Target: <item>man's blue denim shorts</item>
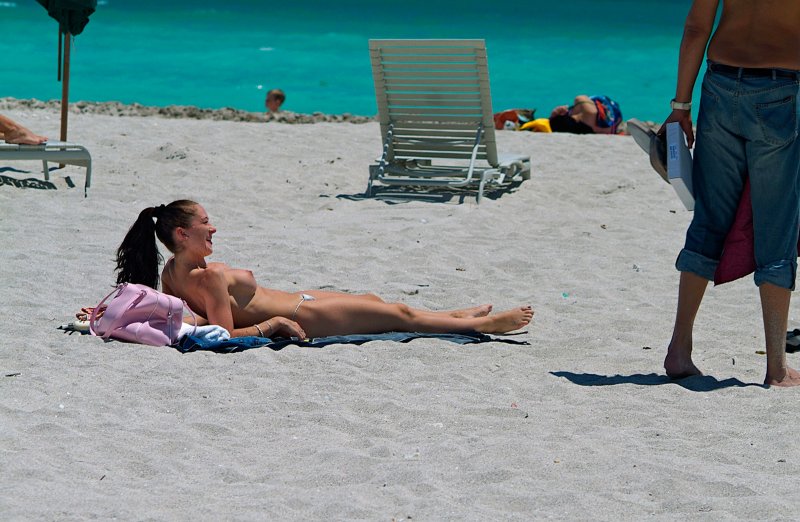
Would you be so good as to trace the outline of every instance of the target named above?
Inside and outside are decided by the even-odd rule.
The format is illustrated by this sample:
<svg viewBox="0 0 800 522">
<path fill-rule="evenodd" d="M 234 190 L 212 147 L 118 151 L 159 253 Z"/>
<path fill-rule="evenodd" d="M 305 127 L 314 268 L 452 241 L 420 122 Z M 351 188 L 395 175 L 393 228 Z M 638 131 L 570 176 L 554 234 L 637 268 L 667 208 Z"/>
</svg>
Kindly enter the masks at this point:
<svg viewBox="0 0 800 522">
<path fill-rule="evenodd" d="M 702 94 L 698 118 L 693 166 L 694 217 L 687 231 L 685 244 L 676 261 L 676 268 L 712 280 L 723 249 L 725 238 L 733 222 L 746 178 L 750 178 L 756 263 L 755 282 L 758 286 L 767 282 L 783 288 L 794 289 L 797 264 L 798 231 L 800 227 L 800 139 L 798 133 L 800 102 L 800 72 L 780 69 L 746 69 L 710 63 L 702 84 Z"/>
</svg>

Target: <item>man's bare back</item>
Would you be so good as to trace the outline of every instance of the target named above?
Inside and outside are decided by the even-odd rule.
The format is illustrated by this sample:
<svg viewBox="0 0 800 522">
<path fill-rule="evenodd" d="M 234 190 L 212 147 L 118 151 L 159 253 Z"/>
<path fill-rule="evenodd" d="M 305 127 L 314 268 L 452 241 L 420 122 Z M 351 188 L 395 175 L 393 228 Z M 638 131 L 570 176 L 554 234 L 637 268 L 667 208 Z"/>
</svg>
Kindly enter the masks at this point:
<svg viewBox="0 0 800 522">
<path fill-rule="evenodd" d="M 742 67 L 800 69 L 800 0 L 722 0 L 723 6 L 720 21 L 708 48 L 708 58 L 719 63 Z"/>
</svg>

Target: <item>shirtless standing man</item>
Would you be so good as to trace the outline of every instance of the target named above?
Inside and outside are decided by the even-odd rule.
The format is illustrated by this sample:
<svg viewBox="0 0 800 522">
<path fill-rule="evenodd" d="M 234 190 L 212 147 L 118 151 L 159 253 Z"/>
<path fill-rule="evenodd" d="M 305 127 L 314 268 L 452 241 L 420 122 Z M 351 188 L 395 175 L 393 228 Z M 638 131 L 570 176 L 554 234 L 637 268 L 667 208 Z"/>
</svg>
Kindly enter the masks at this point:
<svg viewBox="0 0 800 522">
<path fill-rule="evenodd" d="M 695 211 L 675 267 L 681 272 L 675 326 L 664 364 L 667 376 L 678 378 L 702 374 L 691 359 L 693 324 L 708 282 L 712 279 L 720 257 L 725 237 L 733 221 L 745 180 L 748 176 L 751 182 L 756 265 L 755 280 L 760 293 L 767 354 L 765 385 L 800 386 L 800 373 L 787 365 L 785 347 L 789 306 L 797 269 L 797 243 L 800 214 L 800 139 L 798 133 L 800 102 L 800 0 L 694 0 L 686 21 L 680 49 L 676 95 L 671 105 L 674 110 L 664 123 L 679 122 L 691 147 L 694 141 L 690 108 L 692 92 L 707 45 L 708 70 L 703 81 L 693 171 Z M 713 31 L 715 16 L 721 3 L 722 12 L 718 27 Z"/>
</svg>

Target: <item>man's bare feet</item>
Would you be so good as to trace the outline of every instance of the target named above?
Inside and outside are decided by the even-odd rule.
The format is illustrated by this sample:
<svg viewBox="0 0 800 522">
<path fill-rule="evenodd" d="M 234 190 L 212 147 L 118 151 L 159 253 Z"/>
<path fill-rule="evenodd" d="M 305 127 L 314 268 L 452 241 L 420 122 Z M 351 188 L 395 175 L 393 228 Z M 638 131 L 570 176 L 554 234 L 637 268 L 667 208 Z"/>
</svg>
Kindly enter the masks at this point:
<svg viewBox="0 0 800 522">
<path fill-rule="evenodd" d="M 664 367 L 666 371 L 667 376 L 673 379 L 679 379 L 692 376 L 700 376 L 704 374 L 695 366 L 691 358 L 691 350 L 680 350 L 670 343 L 664 363 Z M 688 356 L 682 354 L 688 352 Z"/>
<path fill-rule="evenodd" d="M 492 310 L 493 305 L 489 304 L 485 304 L 476 307 L 453 311 L 448 314 L 452 317 L 461 318 L 466 318 L 483 317 L 488 315 Z"/>
<path fill-rule="evenodd" d="M 10 144 L 15 144 L 38 145 L 46 142 L 48 139 L 47 137 L 38 135 L 25 128 L 20 126 L 15 129 L 5 131 L 0 137 Z"/>
<path fill-rule="evenodd" d="M 800 372 L 787 366 L 785 369 L 783 376 L 766 374 L 764 384 L 770 386 L 787 387 L 800 386 Z"/>
<path fill-rule="evenodd" d="M 534 313 L 531 306 L 527 305 L 516 308 L 490 316 L 486 316 L 484 321 L 476 328 L 477 331 L 485 333 L 502 334 L 522 328 L 530 323 L 533 317 Z"/>
</svg>

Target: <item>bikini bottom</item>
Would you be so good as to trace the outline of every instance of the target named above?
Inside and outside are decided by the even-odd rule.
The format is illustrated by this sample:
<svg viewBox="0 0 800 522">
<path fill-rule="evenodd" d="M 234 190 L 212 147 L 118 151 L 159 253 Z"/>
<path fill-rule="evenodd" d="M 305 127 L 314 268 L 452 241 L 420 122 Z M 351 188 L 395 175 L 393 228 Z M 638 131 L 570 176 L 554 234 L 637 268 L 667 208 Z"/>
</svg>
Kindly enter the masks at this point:
<svg viewBox="0 0 800 522">
<path fill-rule="evenodd" d="M 304 301 L 312 301 L 316 300 L 316 298 L 310 295 L 306 294 L 301 294 L 300 296 L 301 298 L 294 310 L 291 319 L 291 320 L 295 322 L 297 313 L 300 307 Z"/>
</svg>

